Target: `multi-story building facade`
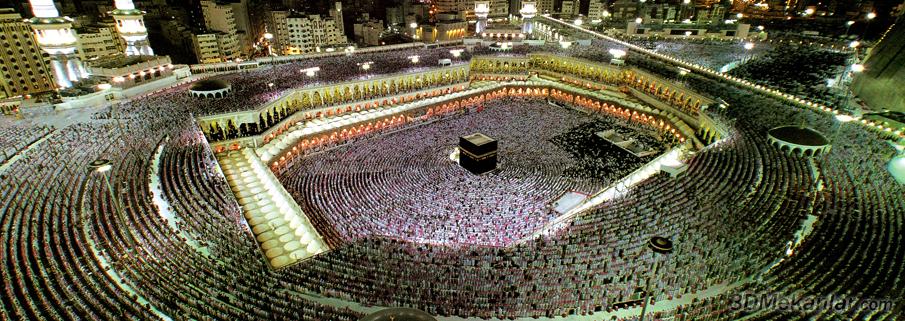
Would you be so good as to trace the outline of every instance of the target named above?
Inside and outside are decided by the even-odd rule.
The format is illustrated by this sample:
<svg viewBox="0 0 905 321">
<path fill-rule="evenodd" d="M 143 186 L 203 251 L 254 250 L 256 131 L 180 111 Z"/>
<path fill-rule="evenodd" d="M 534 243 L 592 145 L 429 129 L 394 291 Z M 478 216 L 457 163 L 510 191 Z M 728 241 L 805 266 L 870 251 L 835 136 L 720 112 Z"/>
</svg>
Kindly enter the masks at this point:
<svg viewBox="0 0 905 321">
<path fill-rule="evenodd" d="M 193 34 L 193 47 L 194 53 L 199 63 L 210 63 L 223 62 L 233 60 L 240 58 L 240 53 L 238 49 L 238 40 L 236 34 L 230 34 L 219 32 L 207 32 L 209 33 Z"/>
<path fill-rule="evenodd" d="M 320 51 L 320 48 L 344 45 L 348 43 L 346 37 L 338 26 L 336 21 L 331 18 L 323 18 L 318 15 L 291 15 L 286 20 L 288 40 L 287 46 L 284 50 L 284 54 L 300 54 Z"/>
<path fill-rule="evenodd" d="M 554 1 L 552 0 L 537 0 L 535 5 L 538 14 L 554 13 Z"/>
<path fill-rule="evenodd" d="M 0 43 L 4 44 L 0 51 L 0 88 L 0 98 L 19 96 L 49 91 L 55 88 L 52 74 L 45 62 L 41 48 L 37 45 L 31 28 L 28 23 L 24 22 L 22 16 L 11 9 L 0 8 Z"/>
<path fill-rule="evenodd" d="M 78 34 L 81 58 L 83 61 L 87 61 L 109 56 L 116 55 L 123 53 L 125 49 L 125 43 L 120 35 L 116 32 L 115 28 L 106 26 L 89 26 L 78 29 Z"/>
<path fill-rule="evenodd" d="M 214 48 L 213 44 L 216 43 L 216 47 L 220 51 L 218 55 L 221 61 L 236 59 L 241 57 L 242 47 L 235 16 L 232 5 L 227 3 L 223 4 L 208 0 L 202 0 L 201 6 L 206 28 L 208 32 L 198 34 L 194 37 L 196 55 L 200 53 L 198 57 L 199 61 L 207 61 L 213 54 L 209 52 Z"/>
<path fill-rule="evenodd" d="M 291 15 L 291 11 L 278 10 L 271 11 L 266 14 L 266 31 L 272 35 L 272 39 L 269 40 L 273 53 L 283 53 L 288 47 L 288 29 L 287 18 Z"/>
<path fill-rule="evenodd" d="M 588 18 L 592 20 L 592 21 L 597 20 L 604 20 L 609 18 L 609 13 L 607 9 L 604 1 L 600 0 L 591 0 L 590 4 L 589 2 Z"/>
<path fill-rule="evenodd" d="M 365 16 L 353 25 L 355 41 L 364 46 L 375 46 L 380 45 L 380 38 L 385 29 L 384 28 L 383 21 L 371 19 L 365 13 Z"/>
</svg>

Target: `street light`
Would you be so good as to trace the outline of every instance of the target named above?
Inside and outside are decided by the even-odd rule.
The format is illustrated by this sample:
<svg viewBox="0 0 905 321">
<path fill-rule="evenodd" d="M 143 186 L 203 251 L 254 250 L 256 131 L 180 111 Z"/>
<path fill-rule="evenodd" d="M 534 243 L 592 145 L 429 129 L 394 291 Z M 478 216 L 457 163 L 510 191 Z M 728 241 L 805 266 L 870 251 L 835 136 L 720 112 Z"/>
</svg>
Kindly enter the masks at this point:
<svg viewBox="0 0 905 321">
<path fill-rule="evenodd" d="M 647 245 L 650 250 L 656 254 L 667 255 L 673 253 L 673 242 L 666 238 L 659 236 L 655 236 L 650 238 Z M 653 275 L 648 277 L 647 283 L 645 285 L 643 303 L 639 320 L 644 321 L 645 315 L 650 297 L 649 292 L 649 284 L 652 277 L 655 277 L 658 272 L 660 264 L 655 260 L 654 264 Z"/>
<path fill-rule="evenodd" d="M 837 121 L 844 123 L 853 121 L 855 118 L 849 115 L 843 114 L 839 114 L 834 116 Z"/>
<path fill-rule="evenodd" d="M 847 37 L 849 34 L 851 26 L 855 24 L 855 23 L 856 22 L 851 20 L 846 22 L 846 29 L 845 36 Z"/>
<path fill-rule="evenodd" d="M 635 19 L 635 23 L 640 24 L 644 21 L 643 20 L 641 17 L 639 17 Z"/>
<path fill-rule="evenodd" d="M 855 73 L 859 73 L 864 71 L 865 69 L 864 65 L 862 64 L 853 64 L 851 67 L 851 71 Z"/>
<path fill-rule="evenodd" d="M 872 20 L 877 17 L 876 13 L 872 12 L 871 12 L 866 15 L 867 23 L 862 34 L 862 37 L 860 38 L 864 39 L 869 28 Z"/>
<path fill-rule="evenodd" d="M 830 142 L 831 144 L 835 144 L 837 140 L 843 126 L 847 123 L 855 120 L 856 119 L 852 116 L 844 114 L 838 114 L 834 116 L 835 118 L 839 123 L 834 132 Z"/>
<path fill-rule="evenodd" d="M 116 215 L 123 227 L 128 226 L 123 216 L 122 207 L 120 202 L 113 189 L 107 174 L 112 168 L 112 161 L 105 159 L 98 159 L 88 163 L 88 168 L 93 172 L 100 173 L 104 178 L 105 184 L 108 190 L 109 195 L 114 203 L 114 207 L 116 211 Z M 126 232 L 129 241 L 132 246 L 136 245 L 130 229 L 126 228 Z"/>
<path fill-rule="evenodd" d="M 849 43 L 849 47 L 853 49 L 857 48 L 860 44 L 860 42 L 856 40 Z"/>
<path fill-rule="evenodd" d="M 316 73 L 321 70 L 320 69 L 319 67 L 313 67 L 309 68 L 300 70 L 305 73 L 308 77 L 312 77 L 316 76 Z"/>
</svg>

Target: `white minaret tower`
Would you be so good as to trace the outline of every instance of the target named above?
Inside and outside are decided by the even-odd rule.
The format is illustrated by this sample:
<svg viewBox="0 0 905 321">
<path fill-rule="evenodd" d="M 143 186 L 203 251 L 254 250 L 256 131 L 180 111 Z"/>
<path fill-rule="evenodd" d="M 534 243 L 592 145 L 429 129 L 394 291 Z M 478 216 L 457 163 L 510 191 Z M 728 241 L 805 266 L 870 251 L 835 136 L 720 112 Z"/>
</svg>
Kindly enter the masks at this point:
<svg viewBox="0 0 905 321">
<path fill-rule="evenodd" d="M 146 55 L 150 56 L 154 54 L 147 39 L 148 35 L 143 19 L 143 11 L 136 9 L 132 0 L 115 0 L 115 10 L 111 13 L 115 20 L 118 33 L 124 38 L 127 46 L 125 52 L 126 56 Z"/>
<path fill-rule="evenodd" d="M 73 82 L 77 82 L 84 78 L 88 78 L 88 74 L 77 53 L 78 39 L 75 32 L 72 28 L 72 19 L 68 17 L 60 17 L 53 0 L 29 0 L 34 17 L 29 21 L 35 33 L 38 44 L 50 57 L 55 79 L 60 88 L 70 88 Z"/>
<path fill-rule="evenodd" d="M 477 18 L 476 27 L 476 35 L 479 36 L 486 30 L 487 26 L 487 20 L 490 10 L 490 1 L 475 1 L 475 5 L 474 12 Z"/>
<path fill-rule="evenodd" d="M 522 32 L 527 36 L 533 33 L 533 18 L 537 15 L 536 1 L 522 1 L 522 7 L 519 13 L 522 17 L 523 21 Z"/>
</svg>

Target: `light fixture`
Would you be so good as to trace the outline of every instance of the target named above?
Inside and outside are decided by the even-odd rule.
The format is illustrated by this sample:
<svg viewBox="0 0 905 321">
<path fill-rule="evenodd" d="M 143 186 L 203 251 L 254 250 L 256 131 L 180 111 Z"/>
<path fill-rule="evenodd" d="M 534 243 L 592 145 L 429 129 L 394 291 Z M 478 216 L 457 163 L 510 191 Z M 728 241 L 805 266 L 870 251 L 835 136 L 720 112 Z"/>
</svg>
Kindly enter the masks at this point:
<svg viewBox="0 0 905 321">
<path fill-rule="evenodd" d="M 862 64 L 853 64 L 851 67 L 852 72 L 859 73 L 864 71 L 865 70 L 865 66 Z"/>
<path fill-rule="evenodd" d="M 98 159 L 88 164 L 89 168 L 97 172 L 102 173 L 106 172 L 112 169 L 112 161 L 105 159 Z"/>
<path fill-rule="evenodd" d="M 837 120 L 844 123 L 853 121 L 855 118 L 849 115 L 841 114 L 839 114 L 834 116 L 836 120 Z"/>
</svg>

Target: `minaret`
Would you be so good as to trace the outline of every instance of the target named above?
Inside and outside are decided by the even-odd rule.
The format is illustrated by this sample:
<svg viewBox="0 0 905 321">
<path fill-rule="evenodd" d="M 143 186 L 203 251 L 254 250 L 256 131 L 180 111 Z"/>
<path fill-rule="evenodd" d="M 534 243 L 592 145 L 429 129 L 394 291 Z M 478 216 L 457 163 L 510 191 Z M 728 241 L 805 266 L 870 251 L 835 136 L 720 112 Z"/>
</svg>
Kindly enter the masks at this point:
<svg viewBox="0 0 905 321">
<path fill-rule="evenodd" d="M 490 10 L 490 1 L 475 1 L 475 5 L 474 12 L 477 18 L 476 26 L 475 30 L 477 36 L 481 36 L 482 33 L 486 30 L 487 26 L 487 20 Z"/>
<path fill-rule="evenodd" d="M 68 17 L 60 17 L 53 0 L 29 0 L 34 16 L 29 22 L 35 33 L 36 39 L 40 48 L 49 54 L 54 75 L 57 85 L 62 88 L 70 88 L 73 83 L 89 76 L 77 53 L 78 39 L 75 32 L 72 28 L 72 19 Z"/>
<path fill-rule="evenodd" d="M 116 23 L 116 29 L 121 36 L 125 39 L 126 45 L 125 53 L 127 56 L 146 55 L 150 56 L 154 54 L 147 39 L 148 35 L 143 19 L 143 11 L 136 9 L 132 0 L 115 0 L 115 9 L 112 13 Z"/>
<path fill-rule="evenodd" d="M 520 9 L 520 14 L 523 20 L 522 23 L 522 32 L 526 37 L 533 33 L 533 18 L 537 15 L 536 1 L 523 1 L 521 11 Z"/>
</svg>

